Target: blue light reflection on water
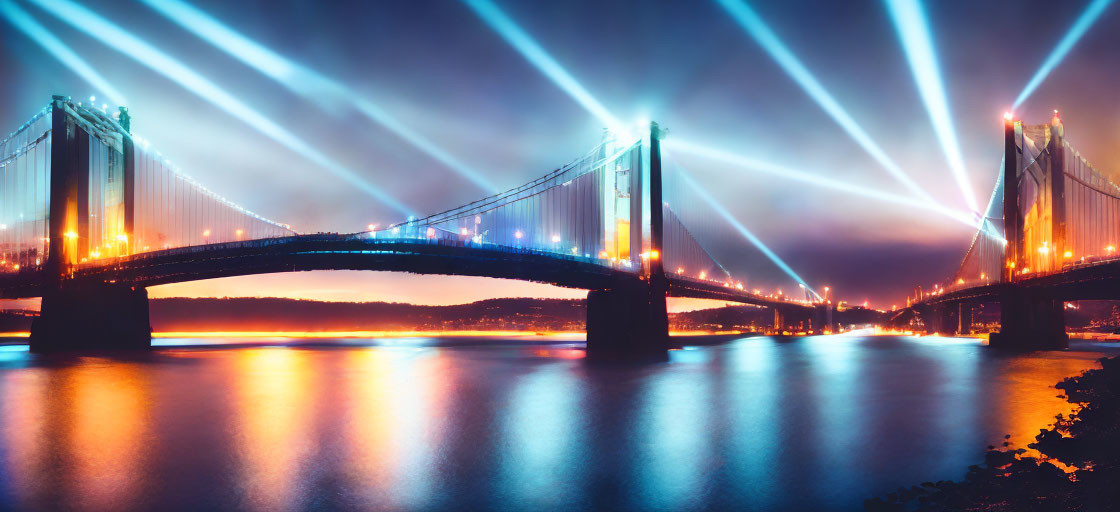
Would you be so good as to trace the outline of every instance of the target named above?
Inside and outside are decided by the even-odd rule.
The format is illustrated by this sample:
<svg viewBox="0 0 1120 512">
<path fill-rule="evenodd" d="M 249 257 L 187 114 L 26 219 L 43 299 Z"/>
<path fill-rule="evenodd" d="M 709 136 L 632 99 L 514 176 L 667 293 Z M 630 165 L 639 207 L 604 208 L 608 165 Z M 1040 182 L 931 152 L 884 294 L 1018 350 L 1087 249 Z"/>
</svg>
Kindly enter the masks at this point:
<svg viewBox="0 0 1120 512">
<path fill-rule="evenodd" d="M 816 416 L 814 424 L 810 427 L 818 456 L 810 472 L 813 481 L 821 484 L 820 495 L 830 501 L 843 499 L 842 492 L 856 484 L 852 481 L 859 478 L 852 472 L 841 468 L 851 467 L 860 453 L 858 444 L 866 430 L 863 406 L 868 404 L 864 401 L 850 399 L 855 396 L 863 396 L 867 391 L 866 386 L 874 385 L 864 370 L 868 349 L 863 343 L 865 338 L 846 336 L 814 336 L 803 339 L 801 345 L 806 352 L 809 380 L 812 384 L 810 393 L 801 399 L 809 403 Z"/>
<path fill-rule="evenodd" d="M 646 380 L 636 428 L 633 433 L 639 443 L 636 455 L 637 464 L 633 466 L 635 485 L 631 498 L 642 510 L 672 510 L 693 509 L 703 506 L 706 466 L 711 460 L 712 441 L 710 423 L 714 407 L 711 398 L 712 381 L 716 376 L 708 367 L 711 358 L 702 355 L 710 351 L 674 351 L 670 361 L 681 366 L 681 371 L 661 372 L 651 375 Z"/>
<path fill-rule="evenodd" d="M 772 339 L 748 339 L 733 342 L 727 346 L 728 356 L 722 377 L 720 390 L 729 406 L 720 414 L 727 429 L 727 449 L 731 455 L 727 459 L 730 467 L 728 485 L 738 501 L 751 506 L 746 508 L 771 509 L 775 504 L 775 495 L 779 486 L 774 468 L 779 467 L 778 458 L 783 451 L 778 439 L 778 429 L 772 427 L 779 418 L 774 412 L 780 409 L 779 358 L 781 347 Z"/>
<path fill-rule="evenodd" d="M 282 339 L 228 340 L 228 347 L 206 347 L 189 340 L 159 340 L 171 345 L 137 356 L 45 356 L 27 353 L 26 345 L 0 346 L 0 375 L 0 508 L 72 508 L 80 503 L 141 508 L 338 509 L 733 509 L 747 510 L 860 509 L 865 498 L 925 480 L 961 479 L 967 466 L 981 461 L 984 446 L 1011 432 L 1024 442 L 1066 405 L 1049 385 L 1094 364 L 1097 357 L 1120 349 L 1098 345 L 1062 352 L 1009 355 L 993 354 L 973 339 L 836 336 L 784 339 L 753 338 L 671 352 L 669 364 L 605 366 L 586 364 L 570 343 L 526 344 L 524 340 L 493 340 L 486 346 L 445 346 L 433 338 L 300 343 Z"/>
<path fill-rule="evenodd" d="M 502 451 L 509 455 L 502 456 L 499 471 L 500 492 L 512 503 L 516 503 L 528 509 L 549 509 L 563 507 L 572 494 L 563 492 L 583 466 L 586 455 L 582 450 L 586 440 L 579 436 L 586 431 L 586 425 L 577 424 L 581 419 L 580 409 L 586 405 L 575 366 L 568 364 L 541 364 L 513 382 L 510 391 L 507 411 L 501 426 L 503 433 Z"/>
<path fill-rule="evenodd" d="M 17 365 L 28 360 L 29 356 L 29 346 L 25 344 L 11 344 L 9 345 L 0 345 L 0 367 L 4 366 Z"/>
</svg>

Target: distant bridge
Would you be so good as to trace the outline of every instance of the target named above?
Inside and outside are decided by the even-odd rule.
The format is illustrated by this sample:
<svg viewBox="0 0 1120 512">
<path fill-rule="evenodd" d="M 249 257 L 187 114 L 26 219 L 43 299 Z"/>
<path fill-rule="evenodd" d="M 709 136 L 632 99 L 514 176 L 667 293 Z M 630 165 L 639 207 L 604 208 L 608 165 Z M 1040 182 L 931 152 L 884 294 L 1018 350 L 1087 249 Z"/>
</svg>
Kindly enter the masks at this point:
<svg viewBox="0 0 1120 512">
<path fill-rule="evenodd" d="M 123 108 L 112 115 L 59 96 L 0 145 L 0 298 L 43 297 L 42 314 L 32 327 L 32 349 L 143 348 L 150 345 L 146 287 L 194 280 L 267 273 L 318 270 L 372 270 L 517 279 L 588 290 L 588 351 L 594 357 L 664 357 L 669 344 L 666 296 L 718 299 L 774 308 L 777 330 L 792 320 L 824 330 L 831 321 L 832 306 L 786 298 L 778 299 L 747 291 L 707 252 L 686 226 L 694 216 L 687 187 L 672 186 L 681 171 L 661 160 L 658 125 L 642 136 L 608 134 L 600 145 L 580 159 L 521 186 L 431 216 L 354 234 L 296 234 L 289 226 L 256 215 L 215 194 L 181 173 L 172 163 L 129 132 L 129 112 Z"/>
<path fill-rule="evenodd" d="M 1027 125 L 1008 116 L 1005 123 L 1004 163 L 984 219 L 956 274 L 948 282 L 917 290 L 903 314 L 917 313 L 929 331 L 949 333 L 969 333 L 973 309 L 980 303 L 999 303 L 1001 331 L 992 334 L 991 345 L 1024 348 L 1062 348 L 1068 346 L 1064 317 L 1064 302 L 1080 300 L 1120 300 L 1120 188 L 1112 178 L 1094 168 L 1066 140 L 1064 126 L 1056 110 L 1049 124 Z"/>
</svg>

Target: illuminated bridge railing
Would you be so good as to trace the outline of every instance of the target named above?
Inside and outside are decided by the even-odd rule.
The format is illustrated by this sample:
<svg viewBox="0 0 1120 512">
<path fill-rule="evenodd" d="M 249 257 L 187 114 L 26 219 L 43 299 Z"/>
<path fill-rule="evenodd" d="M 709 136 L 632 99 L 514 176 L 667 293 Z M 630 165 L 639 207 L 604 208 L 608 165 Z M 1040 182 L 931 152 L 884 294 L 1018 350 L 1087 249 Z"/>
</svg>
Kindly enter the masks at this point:
<svg viewBox="0 0 1120 512">
<path fill-rule="evenodd" d="M 313 249 L 312 252 L 344 252 L 348 253 L 385 252 L 380 247 L 415 246 L 436 246 L 483 249 L 511 254 L 530 254 L 571 261 L 597 262 L 597 259 L 530 248 L 506 246 L 483 242 L 479 243 L 468 240 L 435 237 L 431 238 L 413 237 L 376 237 L 367 232 L 362 233 L 342 234 L 327 233 L 303 235 L 294 235 L 262 239 L 226 242 L 187 246 L 139 253 L 129 256 L 128 261 L 142 261 L 174 256 L 202 254 L 225 250 L 248 249 L 256 249 L 287 246 L 298 243 L 311 245 L 320 244 L 327 245 L 337 243 L 354 243 L 354 249 L 324 250 Z M 92 268 L 99 266 L 94 262 L 86 262 L 85 267 Z"/>
<path fill-rule="evenodd" d="M 323 233 L 198 245 L 145 252 L 103 261 L 90 261 L 76 266 L 74 277 L 104 279 L 139 283 L 145 286 L 213 277 L 215 273 L 229 276 L 265 272 L 328 269 L 347 269 L 390 270 L 421 273 L 447 273 L 483 271 L 492 277 L 513 277 L 575 288 L 586 288 L 605 285 L 613 273 L 630 273 L 624 269 L 604 265 L 598 258 L 523 247 L 513 247 L 456 238 L 390 237 L 385 233 L 362 232 L 349 234 Z M 758 305 L 812 306 L 812 302 L 781 295 L 764 295 L 757 290 L 747 291 L 740 283 L 669 274 L 670 295 L 725 300 Z M 501 266 L 494 275 L 494 267 L 484 271 L 486 265 Z M 560 267 L 563 262 L 579 264 Z M 222 262 L 218 267 L 210 264 L 215 261 Z M 367 255 L 370 259 L 350 257 Z M 496 257 L 495 252 L 509 257 Z M 331 256 L 343 256 L 332 261 Z M 459 264 L 447 264 L 457 259 Z"/>
</svg>

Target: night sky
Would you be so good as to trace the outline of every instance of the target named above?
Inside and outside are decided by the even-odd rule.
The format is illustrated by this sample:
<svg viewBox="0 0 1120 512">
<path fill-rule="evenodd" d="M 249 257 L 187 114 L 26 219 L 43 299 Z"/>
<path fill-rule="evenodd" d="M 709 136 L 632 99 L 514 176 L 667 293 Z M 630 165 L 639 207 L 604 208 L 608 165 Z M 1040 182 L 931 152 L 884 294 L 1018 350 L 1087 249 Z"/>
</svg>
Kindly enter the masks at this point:
<svg viewBox="0 0 1120 512">
<path fill-rule="evenodd" d="M 270 49 L 348 86 L 504 188 L 516 186 L 578 157 L 598 143 L 603 124 L 537 70 L 466 6 L 456 1 L 346 2 L 197 0 L 192 4 Z M 845 133 L 715 2 L 500 1 L 496 2 L 618 118 L 629 121 L 644 117 L 656 120 L 678 137 L 744 156 L 900 194 L 910 194 Z M 912 287 L 945 279 L 954 271 L 974 233 L 966 226 L 928 212 L 818 188 L 692 156 L 676 157 L 747 226 L 814 286 L 832 285 L 843 299 L 883 306 L 901 303 Z M 76 51 L 123 93 L 134 119 L 132 127 L 204 185 L 250 209 L 304 231 L 361 231 L 367 224 L 399 221 L 399 214 L 173 82 L 22 0 L 19 5 Z M 966 205 L 950 173 L 886 8 L 881 2 L 784 0 L 751 4 L 847 111 L 906 172 L 941 202 L 963 211 Z M 139 3 L 85 0 L 83 4 L 183 62 L 419 212 L 434 212 L 479 198 L 485 192 L 385 129 L 348 110 L 325 111 Z M 1002 155 L 1002 114 L 1089 2 L 940 0 L 925 2 L 953 120 L 978 203 L 987 204 Z M 1103 172 L 1120 169 L 1120 29 L 1120 9 L 1112 5 L 1016 114 L 1030 124 L 1045 122 L 1060 108 L 1070 142 Z M 340 272 L 256 277 L 186 284 L 153 291 L 153 295 L 265 295 L 452 303 L 504 295 L 580 296 L 571 291 L 507 281 Z M 59 93 L 84 98 L 102 94 L 5 21 L 0 22 L 0 132 L 12 131 Z M 792 281 L 726 225 L 695 228 L 714 256 L 751 287 L 792 289 Z"/>
</svg>

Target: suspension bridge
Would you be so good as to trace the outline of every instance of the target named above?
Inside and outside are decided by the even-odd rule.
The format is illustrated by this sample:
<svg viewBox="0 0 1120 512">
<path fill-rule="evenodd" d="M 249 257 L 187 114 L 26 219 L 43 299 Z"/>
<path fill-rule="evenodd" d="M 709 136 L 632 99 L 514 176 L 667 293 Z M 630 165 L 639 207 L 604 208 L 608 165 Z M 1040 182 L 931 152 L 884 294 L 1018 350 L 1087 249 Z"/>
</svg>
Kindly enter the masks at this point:
<svg viewBox="0 0 1120 512">
<path fill-rule="evenodd" d="M 587 326 L 588 356 L 603 358 L 664 357 L 669 346 L 666 296 L 716 299 L 773 308 L 776 330 L 797 322 L 801 328 L 831 329 L 833 306 L 816 300 L 768 296 L 747 290 L 715 260 L 687 227 L 703 220 L 683 169 L 662 157 L 660 128 L 653 122 L 644 134 L 607 133 L 600 145 L 576 160 L 522 185 L 440 213 L 358 233 L 302 234 L 236 205 L 186 176 L 144 140 L 130 133 L 131 116 L 126 108 L 112 114 L 58 96 L 0 145 L 0 298 L 42 297 L 41 313 L 31 328 L 32 351 L 114 348 L 141 349 L 151 345 L 146 287 L 204 279 L 267 273 L 319 270 L 372 270 L 517 279 L 588 290 Z"/>
<path fill-rule="evenodd" d="M 1029 125 L 1005 115 L 1003 164 L 985 215 L 955 275 L 945 283 L 935 284 L 932 289 L 916 289 L 898 320 L 910 320 L 916 315 L 930 332 L 967 334 L 971 331 L 974 311 L 983 303 L 999 303 L 1000 331 L 990 335 L 991 346 L 1036 349 L 1068 347 L 1064 318 L 1065 302 L 1081 300 L 1120 300 L 1120 187 L 1114 178 L 1092 166 L 1070 143 L 1057 110 L 1049 123 Z"/>
</svg>

